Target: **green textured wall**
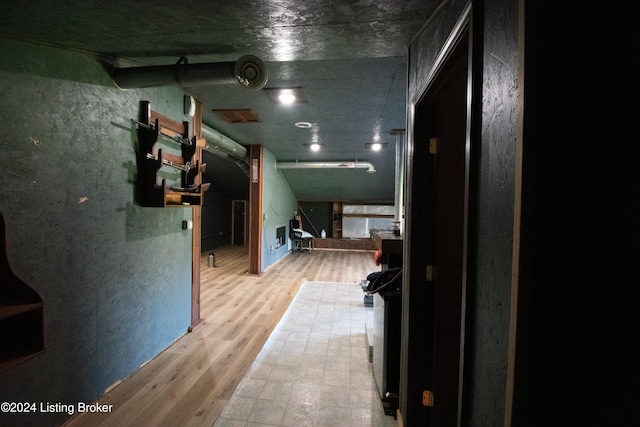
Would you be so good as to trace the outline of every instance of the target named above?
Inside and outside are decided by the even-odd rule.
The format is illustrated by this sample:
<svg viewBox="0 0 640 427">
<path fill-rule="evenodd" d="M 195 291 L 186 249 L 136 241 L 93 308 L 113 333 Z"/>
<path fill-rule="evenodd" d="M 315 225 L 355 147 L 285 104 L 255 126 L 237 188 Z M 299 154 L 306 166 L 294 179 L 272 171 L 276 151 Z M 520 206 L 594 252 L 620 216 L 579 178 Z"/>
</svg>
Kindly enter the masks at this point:
<svg viewBox="0 0 640 427">
<path fill-rule="evenodd" d="M 277 248 L 276 245 L 276 231 L 278 227 L 286 226 L 287 230 L 287 238 L 289 231 L 289 220 L 293 218 L 294 214 L 297 209 L 297 202 L 292 190 L 287 181 L 280 170 L 276 169 L 275 165 L 276 161 L 275 156 L 269 150 L 265 149 L 264 154 L 263 187 L 263 215 L 267 216 L 263 218 L 262 249 L 262 266 L 261 271 L 265 271 L 268 267 L 280 259 L 288 253 L 288 244 Z"/>
<path fill-rule="evenodd" d="M 41 294 L 45 307 L 46 353 L 0 376 L 0 401 L 57 402 L 65 403 L 90 402 L 99 398 L 107 387 L 130 374 L 186 332 L 190 319 L 191 233 L 180 228 L 182 220 L 192 218 L 189 208 L 141 208 L 134 199 L 136 132 L 129 119 L 137 117 L 139 100 L 149 100 L 153 109 L 178 121 L 186 120 L 182 110 L 182 93 L 175 88 L 121 91 L 113 86 L 97 60 L 85 54 L 3 39 L 0 44 L 0 115 L 3 125 L 0 134 L 0 209 L 5 216 L 7 232 L 12 245 L 8 249 L 9 262 L 16 274 Z M 59 425 L 67 414 L 0 414 L 0 425 Z"/>
</svg>

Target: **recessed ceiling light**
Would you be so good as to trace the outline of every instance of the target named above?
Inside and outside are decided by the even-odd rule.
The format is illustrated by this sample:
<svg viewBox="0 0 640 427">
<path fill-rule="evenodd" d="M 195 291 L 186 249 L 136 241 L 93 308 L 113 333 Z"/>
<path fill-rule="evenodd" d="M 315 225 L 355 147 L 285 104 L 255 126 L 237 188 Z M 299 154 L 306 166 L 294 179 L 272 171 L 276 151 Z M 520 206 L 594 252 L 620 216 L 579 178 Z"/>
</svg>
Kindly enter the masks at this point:
<svg viewBox="0 0 640 427">
<path fill-rule="evenodd" d="M 308 102 L 302 88 L 300 87 L 285 87 L 283 88 L 273 87 L 271 88 L 263 88 L 264 93 L 268 96 L 271 101 L 277 104 L 287 105 L 304 103 Z"/>
<path fill-rule="evenodd" d="M 281 91 L 279 95 L 278 94 L 278 99 L 281 103 L 285 105 L 289 105 L 293 104 L 296 100 L 296 97 L 294 93 L 289 90 L 285 89 L 285 90 Z"/>
<path fill-rule="evenodd" d="M 307 147 L 312 151 L 317 152 L 323 150 L 327 149 L 326 148 L 325 144 L 319 143 L 314 143 L 310 144 L 303 144 Z"/>
<path fill-rule="evenodd" d="M 297 122 L 296 121 L 295 126 L 302 129 L 307 129 L 312 127 L 312 124 L 309 122 Z"/>
<path fill-rule="evenodd" d="M 365 143 L 365 148 L 368 149 L 375 151 L 379 151 L 383 149 L 385 149 L 388 144 L 387 143 L 383 143 L 375 142 L 373 143 Z"/>
</svg>

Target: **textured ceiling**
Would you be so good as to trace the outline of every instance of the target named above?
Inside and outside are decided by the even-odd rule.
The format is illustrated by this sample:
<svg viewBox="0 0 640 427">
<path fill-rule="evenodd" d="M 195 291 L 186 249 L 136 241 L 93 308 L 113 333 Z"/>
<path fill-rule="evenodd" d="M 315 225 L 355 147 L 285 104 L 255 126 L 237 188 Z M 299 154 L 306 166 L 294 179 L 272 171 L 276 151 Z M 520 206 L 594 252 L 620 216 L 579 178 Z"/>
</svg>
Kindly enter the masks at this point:
<svg viewBox="0 0 640 427">
<path fill-rule="evenodd" d="M 183 55 L 190 63 L 233 61 L 246 54 L 255 54 L 266 63 L 270 75 L 266 87 L 301 87 L 308 102 L 286 107 L 273 103 L 263 90 L 249 91 L 234 85 L 220 85 L 184 88 L 204 104 L 204 123 L 244 145 L 263 144 L 280 161 L 365 161 L 373 163 L 378 172 L 371 174 L 362 169 L 335 170 L 331 169 L 282 170 L 300 201 L 394 202 L 395 137 L 391 131 L 405 128 L 406 54 L 410 40 L 440 4 L 441 0 L 367 0 L 349 1 L 323 0 L 310 2 L 302 0 L 228 1 L 116 1 L 104 2 L 80 0 L 53 3 L 42 0 L 23 2 L 1 0 L 0 35 L 82 50 L 123 66 L 173 64 Z M 246 188 L 248 183 L 240 168 L 232 164 L 215 165 L 223 159 L 209 155 L 208 170 L 215 182 L 224 186 Z M 230 124 L 218 117 L 212 109 L 250 108 L 259 116 L 260 123 Z M 388 144 L 385 150 L 375 153 L 365 149 L 365 144 L 378 138 Z M 316 153 L 309 152 L 306 144 L 321 142 L 327 149 Z M 301 129 L 293 125 L 300 120 L 312 123 L 311 129 Z"/>
</svg>

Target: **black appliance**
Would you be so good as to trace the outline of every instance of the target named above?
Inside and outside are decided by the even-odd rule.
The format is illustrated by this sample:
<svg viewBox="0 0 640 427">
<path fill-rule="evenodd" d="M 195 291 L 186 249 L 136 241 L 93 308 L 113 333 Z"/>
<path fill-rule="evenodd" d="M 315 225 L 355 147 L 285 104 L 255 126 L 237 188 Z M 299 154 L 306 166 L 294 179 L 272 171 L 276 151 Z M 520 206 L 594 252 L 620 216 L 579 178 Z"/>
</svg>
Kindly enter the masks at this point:
<svg viewBox="0 0 640 427">
<path fill-rule="evenodd" d="M 399 403 L 398 399 L 400 370 L 401 322 L 402 300 L 400 289 L 392 289 L 384 290 L 374 294 L 373 311 L 373 367 L 374 377 L 383 406 L 386 415 L 392 415 L 395 419 Z"/>
</svg>

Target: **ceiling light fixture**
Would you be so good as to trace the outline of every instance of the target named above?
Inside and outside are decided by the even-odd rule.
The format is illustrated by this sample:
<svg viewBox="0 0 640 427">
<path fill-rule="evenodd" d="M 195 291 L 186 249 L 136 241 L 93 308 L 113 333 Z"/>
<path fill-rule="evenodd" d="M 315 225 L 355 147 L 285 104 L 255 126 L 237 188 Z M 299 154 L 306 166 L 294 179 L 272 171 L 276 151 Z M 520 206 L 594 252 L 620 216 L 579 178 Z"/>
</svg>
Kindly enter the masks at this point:
<svg viewBox="0 0 640 427">
<path fill-rule="evenodd" d="M 293 104 L 296 100 L 296 97 L 294 93 L 287 89 L 281 91 L 278 97 L 279 102 L 284 105 L 289 105 Z"/>
<path fill-rule="evenodd" d="M 304 129 L 308 129 L 312 127 L 312 124 L 309 122 L 296 122 L 294 125 L 299 128 Z"/>
<path fill-rule="evenodd" d="M 372 143 L 365 143 L 365 148 L 374 151 L 379 151 L 383 149 L 385 149 L 388 144 L 386 143 L 374 142 Z"/>
<path fill-rule="evenodd" d="M 319 143 L 312 143 L 310 144 L 303 144 L 307 147 L 311 150 L 311 151 L 316 152 L 323 150 L 327 149 L 326 148 L 325 144 Z"/>
<path fill-rule="evenodd" d="M 296 103 L 306 103 L 307 101 L 306 97 L 301 87 L 273 87 L 271 88 L 264 88 L 263 90 L 270 100 L 276 104 L 289 105 Z"/>
</svg>

